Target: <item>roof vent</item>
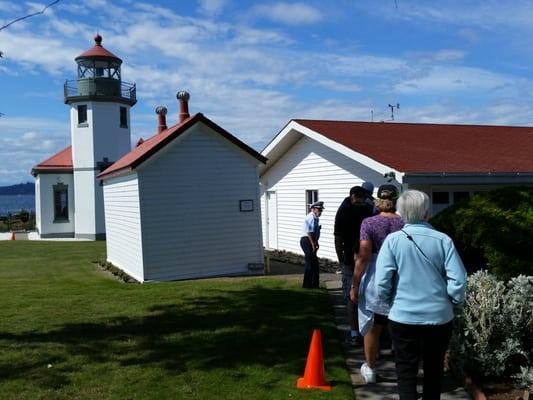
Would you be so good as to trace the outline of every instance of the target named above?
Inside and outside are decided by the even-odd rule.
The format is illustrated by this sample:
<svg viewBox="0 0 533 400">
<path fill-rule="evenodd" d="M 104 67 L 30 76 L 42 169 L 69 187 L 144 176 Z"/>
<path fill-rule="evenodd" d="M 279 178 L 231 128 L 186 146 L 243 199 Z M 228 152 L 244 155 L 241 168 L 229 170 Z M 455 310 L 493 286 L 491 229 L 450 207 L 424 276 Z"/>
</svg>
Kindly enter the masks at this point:
<svg viewBox="0 0 533 400">
<path fill-rule="evenodd" d="M 155 111 L 158 115 L 158 133 L 160 133 L 165 130 L 167 129 L 166 119 L 167 109 L 166 107 L 162 106 L 158 106 Z"/>
<path fill-rule="evenodd" d="M 176 96 L 180 104 L 179 123 L 181 123 L 185 120 L 189 118 L 190 116 L 188 109 L 188 102 L 190 98 L 190 94 L 188 92 L 184 91 L 179 91 Z"/>
</svg>

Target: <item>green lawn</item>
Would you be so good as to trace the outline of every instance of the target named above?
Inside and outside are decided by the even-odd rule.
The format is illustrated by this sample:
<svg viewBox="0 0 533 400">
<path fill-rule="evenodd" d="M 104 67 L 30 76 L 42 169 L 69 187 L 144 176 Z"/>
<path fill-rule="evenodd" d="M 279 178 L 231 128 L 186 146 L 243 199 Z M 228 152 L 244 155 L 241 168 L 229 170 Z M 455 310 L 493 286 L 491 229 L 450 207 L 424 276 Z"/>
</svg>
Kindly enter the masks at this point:
<svg viewBox="0 0 533 400">
<path fill-rule="evenodd" d="M 327 293 L 323 290 L 303 290 L 296 284 L 273 278 L 236 278 L 150 284 L 124 284 L 100 271 L 93 262 L 105 256 L 105 242 L 51 242 L 0 241 L 0 399 L 326 399 L 352 399 L 351 386 L 344 362 Z M 331 392 L 296 390 L 295 380 L 302 375 L 313 327 L 322 331 L 327 378 L 335 385 Z"/>
</svg>

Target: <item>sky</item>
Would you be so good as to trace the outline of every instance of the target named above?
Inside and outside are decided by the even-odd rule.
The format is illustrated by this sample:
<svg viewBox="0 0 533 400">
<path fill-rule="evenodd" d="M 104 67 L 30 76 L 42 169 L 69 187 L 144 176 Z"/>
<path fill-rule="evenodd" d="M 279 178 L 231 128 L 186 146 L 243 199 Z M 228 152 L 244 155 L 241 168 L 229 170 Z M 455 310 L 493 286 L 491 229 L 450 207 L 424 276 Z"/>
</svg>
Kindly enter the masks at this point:
<svg viewBox="0 0 533 400">
<path fill-rule="evenodd" d="M 0 173 L 0 186 L 34 180 L 29 173 L 32 167 L 70 144 L 69 108 L 63 101 L 64 80 L 76 78 L 75 57 L 93 46 L 96 31 L 103 37 L 102 45 L 122 59 L 122 81 L 136 83 L 138 103 L 131 110 L 132 142 L 152 136 L 157 128 L 156 106 L 168 107 L 167 124 L 178 122 L 177 92 L 184 89 L 190 93 L 189 111 L 193 114 L 199 111 L 259 152 L 293 118 L 392 122 L 390 105 L 394 105 L 394 122 L 478 124 L 533 126 L 533 46 L 529 43 L 533 33 L 533 1 L 455 0 L 430 1 L 414 0 L 318 0 L 294 1 L 182 0 L 178 1 L 92 0 L 87 2 L 61 0 L 41 14 L 15 23 L 0 31 Z M 39 11 L 52 1 L 0 1 L 0 27 L 21 16 Z"/>
</svg>

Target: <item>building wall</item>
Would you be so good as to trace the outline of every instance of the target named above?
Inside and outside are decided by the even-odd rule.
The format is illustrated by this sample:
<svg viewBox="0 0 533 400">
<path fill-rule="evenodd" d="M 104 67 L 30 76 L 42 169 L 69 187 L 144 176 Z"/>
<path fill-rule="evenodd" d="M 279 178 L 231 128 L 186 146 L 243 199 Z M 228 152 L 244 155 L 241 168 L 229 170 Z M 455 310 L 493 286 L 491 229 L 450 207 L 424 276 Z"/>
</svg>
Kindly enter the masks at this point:
<svg viewBox="0 0 533 400">
<path fill-rule="evenodd" d="M 36 202 L 37 228 L 39 233 L 42 238 L 51 237 L 73 237 L 75 229 L 75 220 L 74 216 L 75 212 L 74 183 L 73 174 L 63 174 L 41 173 L 36 176 Z M 69 216 L 68 221 L 54 221 L 54 195 L 53 186 L 60 183 L 68 186 L 68 206 Z"/>
<path fill-rule="evenodd" d="M 248 263 L 263 263 L 257 160 L 241 150 L 199 122 L 138 168 L 142 221 L 142 241 L 146 280 L 181 279 L 210 276 L 248 273 Z M 253 200 L 253 211 L 240 211 L 240 200 Z"/>
<path fill-rule="evenodd" d="M 106 180 L 103 187 L 105 210 L 107 260 L 123 270 L 136 279 L 140 281 L 144 280 L 141 228 L 141 220 L 138 183 L 137 174 L 134 173 L 130 175 Z"/>
<path fill-rule="evenodd" d="M 318 256 L 336 260 L 333 232 L 335 214 L 342 201 L 347 197 L 352 186 L 359 185 L 366 180 L 373 182 L 376 188 L 386 182 L 382 175 L 359 163 L 307 137 L 303 137 L 274 165 L 263 174 L 261 181 L 265 191 L 275 191 L 277 199 L 277 249 L 303 254 L 299 244 L 303 222 L 306 212 L 306 190 L 318 190 L 318 200 L 324 202 L 325 209 L 320 219 L 320 223 L 322 227 Z M 266 219 L 263 218 L 264 231 L 263 235 L 265 247 L 270 247 L 267 241 L 269 228 Z M 266 197 L 263 192 L 261 199 L 262 203 L 262 209 L 266 209 Z M 268 214 L 269 210 L 265 210 L 264 217 Z"/>
<path fill-rule="evenodd" d="M 74 179 L 77 189 L 75 194 L 78 210 L 76 214 L 76 237 L 93 239 L 98 238 L 103 238 L 105 234 L 105 223 L 102 188 L 99 181 L 96 177 L 100 171 L 96 164 L 106 159 L 110 162 L 116 161 L 131 150 L 131 146 L 129 114 L 129 106 L 117 103 L 88 101 L 72 103 L 71 108 L 71 134 L 74 175 Z M 79 126 L 77 107 L 82 104 L 87 105 L 87 122 Z M 128 127 L 120 127 L 120 107 L 126 107 L 128 111 Z"/>
</svg>

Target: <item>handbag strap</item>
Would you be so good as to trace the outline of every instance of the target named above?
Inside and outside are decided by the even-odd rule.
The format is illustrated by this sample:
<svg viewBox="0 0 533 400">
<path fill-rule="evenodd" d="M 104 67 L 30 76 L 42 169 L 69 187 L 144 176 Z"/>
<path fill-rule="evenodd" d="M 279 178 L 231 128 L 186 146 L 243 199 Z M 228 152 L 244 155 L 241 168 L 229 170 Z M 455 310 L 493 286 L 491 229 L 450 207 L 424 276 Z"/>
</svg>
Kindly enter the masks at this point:
<svg viewBox="0 0 533 400">
<path fill-rule="evenodd" d="M 401 228 L 401 232 L 402 232 L 406 235 L 407 239 L 413 243 L 414 245 L 420 252 L 423 256 L 433 267 L 437 269 L 437 271 L 442 271 L 441 267 L 437 266 L 424 252 L 418 245 L 415 241 L 412 236 L 402 229 Z"/>
</svg>

